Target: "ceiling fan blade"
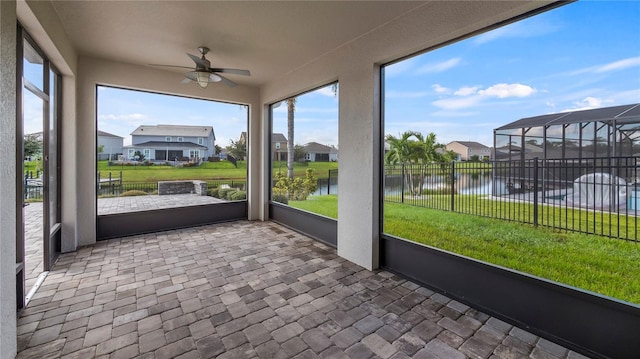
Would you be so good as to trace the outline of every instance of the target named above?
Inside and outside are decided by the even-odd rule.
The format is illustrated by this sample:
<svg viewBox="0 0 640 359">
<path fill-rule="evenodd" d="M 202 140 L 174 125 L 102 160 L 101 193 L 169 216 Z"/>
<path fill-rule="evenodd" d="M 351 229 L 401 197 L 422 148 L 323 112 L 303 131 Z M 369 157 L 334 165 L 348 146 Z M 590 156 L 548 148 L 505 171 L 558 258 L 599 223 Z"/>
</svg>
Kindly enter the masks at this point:
<svg viewBox="0 0 640 359">
<path fill-rule="evenodd" d="M 207 69 L 208 67 L 208 66 L 200 57 L 187 53 L 187 54 L 194 62 L 197 66 L 202 68 Z"/>
<path fill-rule="evenodd" d="M 184 74 L 185 78 L 191 81 L 197 81 L 197 75 L 195 71 L 192 71 Z"/>
<path fill-rule="evenodd" d="M 213 72 L 223 73 L 232 74 L 238 75 L 249 76 L 251 75 L 249 70 L 240 69 L 224 68 L 210 68 L 210 71 Z"/>
<path fill-rule="evenodd" d="M 215 74 L 219 77 L 220 77 L 222 83 L 223 83 L 229 87 L 233 87 L 237 86 L 237 84 L 229 79 L 218 74 Z"/>
<path fill-rule="evenodd" d="M 155 64 L 149 64 L 149 66 L 164 67 L 182 68 L 189 69 L 193 69 L 193 67 L 189 67 L 173 65 Z"/>
</svg>

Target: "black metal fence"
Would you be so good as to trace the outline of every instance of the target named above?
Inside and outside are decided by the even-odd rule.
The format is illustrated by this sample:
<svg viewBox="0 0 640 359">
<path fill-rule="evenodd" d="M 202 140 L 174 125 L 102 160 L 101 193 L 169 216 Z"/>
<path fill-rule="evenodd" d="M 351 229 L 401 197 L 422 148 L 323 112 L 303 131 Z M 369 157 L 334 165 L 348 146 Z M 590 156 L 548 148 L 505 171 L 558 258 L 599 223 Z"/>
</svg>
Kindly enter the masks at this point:
<svg viewBox="0 0 640 359">
<path fill-rule="evenodd" d="M 42 201 L 43 199 L 44 192 L 43 182 L 41 178 L 42 171 L 26 171 L 24 175 L 24 192 L 23 196 L 25 201 Z"/>
<path fill-rule="evenodd" d="M 519 222 L 561 230 L 592 234 L 635 241 L 639 241 L 638 229 L 640 225 L 640 157 L 616 157 L 610 158 L 548 160 L 535 159 L 522 161 L 460 162 L 443 163 L 427 165 L 401 165 L 385 167 L 385 201 Z"/>
<path fill-rule="evenodd" d="M 338 189 L 338 169 L 329 169 L 327 178 L 318 178 L 318 188 L 314 195 L 338 194 L 337 187 Z"/>
</svg>

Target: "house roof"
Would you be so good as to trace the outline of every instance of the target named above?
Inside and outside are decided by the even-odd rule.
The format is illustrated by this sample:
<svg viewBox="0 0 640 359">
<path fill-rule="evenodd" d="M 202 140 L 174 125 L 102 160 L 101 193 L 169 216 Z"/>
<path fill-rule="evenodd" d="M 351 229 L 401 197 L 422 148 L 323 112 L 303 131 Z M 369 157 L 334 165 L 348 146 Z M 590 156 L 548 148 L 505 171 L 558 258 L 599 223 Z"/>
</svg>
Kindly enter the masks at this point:
<svg viewBox="0 0 640 359">
<path fill-rule="evenodd" d="M 272 142 L 287 142 L 287 140 L 285 136 L 281 133 L 272 133 L 271 140 L 272 138 Z"/>
<path fill-rule="evenodd" d="M 214 131 L 212 126 L 198 126 L 176 125 L 140 125 L 130 134 L 133 135 L 158 136 L 173 136 L 196 137 L 207 137 Z M 215 140 L 215 133 L 214 138 Z"/>
<path fill-rule="evenodd" d="M 98 136 L 107 137 L 120 138 L 122 139 L 123 137 L 112 134 L 104 131 L 98 130 L 97 132 Z"/>
<path fill-rule="evenodd" d="M 574 111 L 523 118 L 495 129 L 501 130 L 525 128 L 546 126 L 586 122 L 603 122 L 609 124 L 637 123 L 640 122 L 640 103 L 609 107 L 588 110 Z"/>
<path fill-rule="evenodd" d="M 316 142 L 310 142 L 304 145 L 305 152 L 306 151 L 309 153 L 338 153 L 338 149 L 332 146 L 328 146 L 320 144 Z"/>
<path fill-rule="evenodd" d="M 164 148 L 175 148 L 204 149 L 208 149 L 208 147 L 191 142 L 179 142 L 173 141 L 169 142 L 159 141 L 149 141 L 141 143 L 124 146 L 124 148 L 138 148 L 143 147 L 163 149 Z"/>
<path fill-rule="evenodd" d="M 480 143 L 472 141 L 453 141 L 448 144 L 455 143 L 457 143 L 462 145 L 468 148 L 475 149 L 486 149 L 490 148 Z"/>
</svg>

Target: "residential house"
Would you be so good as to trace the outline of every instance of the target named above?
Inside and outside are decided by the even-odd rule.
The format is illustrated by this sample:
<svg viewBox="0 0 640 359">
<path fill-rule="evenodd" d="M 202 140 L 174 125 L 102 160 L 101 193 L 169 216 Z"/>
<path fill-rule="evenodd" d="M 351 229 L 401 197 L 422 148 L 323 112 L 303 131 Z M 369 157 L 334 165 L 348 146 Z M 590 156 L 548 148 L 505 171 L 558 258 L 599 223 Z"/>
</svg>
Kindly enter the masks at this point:
<svg viewBox="0 0 640 359">
<path fill-rule="evenodd" d="M 305 158 L 307 161 L 316 162 L 334 162 L 338 161 L 338 149 L 333 146 L 328 146 L 315 142 L 309 142 L 303 146 L 306 153 Z"/>
<path fill-rule="evenodd" d="M 272 133 L 271 137 L 271 141 L 272 145 L 271 146 L 271 159 L 275 161 L 287 161 L 287 140 L 285 136 L 281 133 Z M 247 133 L 242 131 L 239 141 L 242 143 L 246 143 L 247 139 Z"/>
<path fill-rule="evenodd" d="M 132 144 L 128 146 L 124 146 L 127 152 L 127 159 L 135 159 L 136 152 L 142 154 L 146 160 L 164 161 L 169 160 L 193 160 L 206 159 L 215 155 L 215 134 L 212 126 L 163 125 L 140 125 L 131 134 L 132 140 Z"/>
<path fill-rule="evenodd" d="M 97 135 L 98 152 L 97 157 L 98 160 L 112 160 L 117 159 L 117 156 L 123 154 L 123 146 L 124 138 L 107 132 L 98 130 Z"/>
<path fill-rule="evenodd" d="M 458 161 L 466 161 L 470 160 L 473 156 L 477 156 L 481 160 L 489 160 L 491 157 L 491 148 L 477 142 L 469 141 L 452 141 L 446 145 L 446 150 L 453 151 L 458 154 Z"/>
</svg>

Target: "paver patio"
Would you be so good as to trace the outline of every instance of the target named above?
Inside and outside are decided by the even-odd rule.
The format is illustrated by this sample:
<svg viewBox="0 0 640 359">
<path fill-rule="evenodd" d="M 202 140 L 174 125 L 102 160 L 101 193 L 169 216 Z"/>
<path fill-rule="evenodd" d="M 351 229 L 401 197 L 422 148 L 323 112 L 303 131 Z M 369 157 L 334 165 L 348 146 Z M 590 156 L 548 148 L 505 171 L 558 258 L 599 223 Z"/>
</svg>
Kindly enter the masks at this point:
<svg viewBox="0 0 640 359">
<path fill-rule="evenodd" d="M 585 358 L 578 354 L 385 271 L 368 271 L 337 256 L 335 250 L 275 223 L 240 221 L 103 241 L 62 255 L 31 302 L 21 313 L 18 323 L 18 358 L 61 357 L 66 358 L 385 358 Z"/>
</svg>

